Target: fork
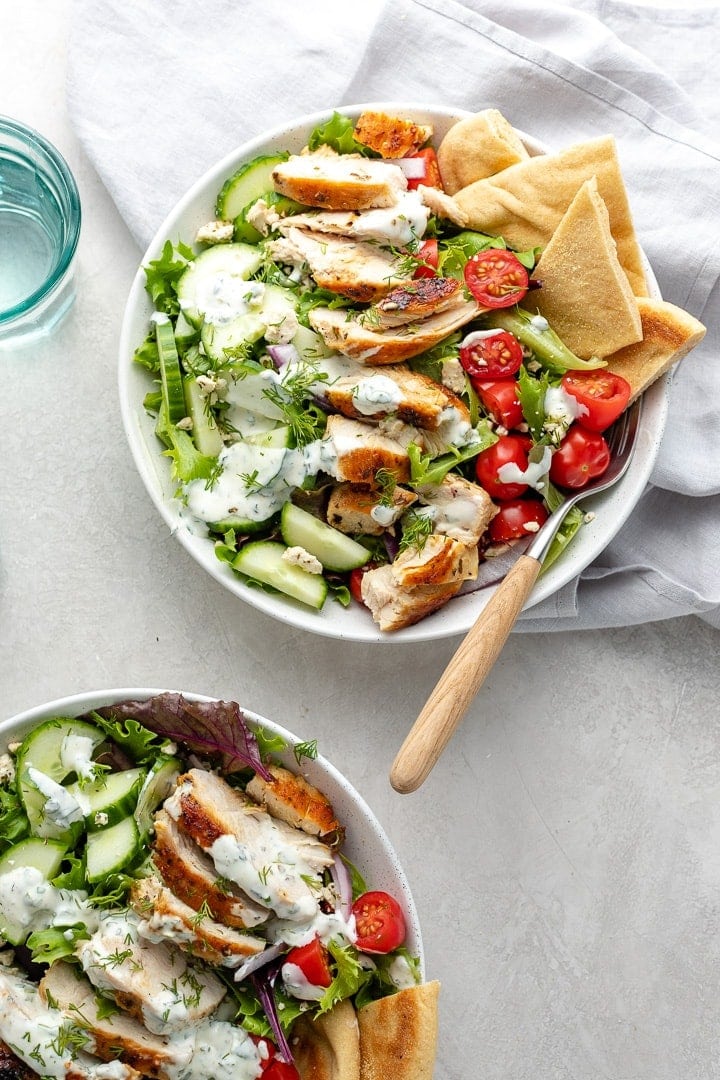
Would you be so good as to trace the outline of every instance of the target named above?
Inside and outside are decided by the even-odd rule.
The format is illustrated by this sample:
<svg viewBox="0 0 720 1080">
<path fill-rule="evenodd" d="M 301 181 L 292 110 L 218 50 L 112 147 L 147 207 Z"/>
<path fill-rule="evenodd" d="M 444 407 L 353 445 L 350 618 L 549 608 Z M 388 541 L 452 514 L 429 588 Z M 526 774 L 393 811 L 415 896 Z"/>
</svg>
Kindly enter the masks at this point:
<svg viewBox="0 0 720 1080">
<path fill-rule="evenodd" d="M 639 398 L 614 424 L 607 436 L 611 457 L 610 464 L 602 476 L 582 489 L 569 494 L 545 522 L 524 554 L 520 556 L 501 582 L 451 659 L 398 752 L 390 773 L 390 780 L 394 789 L 403 794 L 415 791 L 427 778 L 498 657 L 535 583 L 553 540 L 568 511 L 584 498 L 604 491 L 619 481 L 629 466 L 636 444 L 642 405 Z"/>
</svg>

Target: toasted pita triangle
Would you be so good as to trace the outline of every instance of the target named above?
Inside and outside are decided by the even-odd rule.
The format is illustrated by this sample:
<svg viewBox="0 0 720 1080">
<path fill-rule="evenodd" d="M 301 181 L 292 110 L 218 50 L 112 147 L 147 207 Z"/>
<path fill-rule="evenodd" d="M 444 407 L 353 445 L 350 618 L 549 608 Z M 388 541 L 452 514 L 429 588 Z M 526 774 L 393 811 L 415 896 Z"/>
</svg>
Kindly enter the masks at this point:
<svg viewBox="0 0 720 1080">
<path fill-rule="evenodd" d="M 518 162 L 529 157 L 528 152 L 514 128 L 497 109 L 486 109 L 453 125 L 442 140 L 438 148 L 438 161 L 445 191 L 451 195 L 473 182 L 499 172 Z"/>
<path fill-rule="evenodd" d="M 704 338 L 706 329 L 699 321 L 679 307 L 665 301 L 647 298 L 637 298 L 643 333 L 642 341 L 625 347 L 607 358 L 608 370 L 622 376 L 630 383 L 632 390 L 631 400 L 635 399 L 657 379 L 678 362 Z"/>
<path fill-rule="evenodd" d="M 511 166 L 490 178 L 479 180 L 456 193 L 455 201 L 467 215 L 469 228 L 504 237 L 508 244 L 519 250 L 546 245 L 582 184 L 593 176 L 597 177 L 598 191 L 608 209 L 611 233 L 616 242 L 619 261 L 629 280 L 635 296 L 645 296 L 648 291 L 641 252 L 636 238 L 626 191 L 620 169 L 614 137 L 606 136 L 576 145 L 556 154 L 535 156 Z"/>
<path fill-rule="evenodd" d="M 361 1080 L 432 1080 L 436 1052 L 438 1023 L 437 1010 L 439 983 L 435 981 L 409 988 L 370 1003 L 359 1010 L 357 1015 L 360 1030 Z"/>
<path fill-rule="evenodd" d="M 605 356 L 642 339 L 642 331 L 637 302 L 617 257 L 616 245 L 611 234 L 608 211 L 598 192 L 597 181 L 594 177 L 584 183 L 570 205 L 541 256 L 533 275 L 541 284 L 540 289 L 530 294 L 526 301 L 545 318 L 568 347 L 580 357 Z"/>
<path fill-rule="evenodd" d="M 292 1047 L 296 1065 L 302 1080 L 360 1080 L 360 1056 L 359 1029 L 354 1007 L 350 1000 L 346 999 L 336 1005 L 329 1011 L 313 1019 L 306 1015 L 297 1019 L 292 1030 Z"/>
</svg>

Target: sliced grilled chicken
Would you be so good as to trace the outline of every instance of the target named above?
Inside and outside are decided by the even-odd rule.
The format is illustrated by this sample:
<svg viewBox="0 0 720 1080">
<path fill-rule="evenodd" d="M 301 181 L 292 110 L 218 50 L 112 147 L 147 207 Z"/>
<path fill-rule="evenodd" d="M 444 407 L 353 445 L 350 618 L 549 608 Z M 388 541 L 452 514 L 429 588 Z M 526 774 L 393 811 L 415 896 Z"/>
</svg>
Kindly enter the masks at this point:
<svg viewBox="0 0 720 1080">
<path fill-rule="evenodd" d="M 434 510 L 432 521 L 434 531 L 467 545 L 477 544 L 498 510 L 484 489 L 455 473 L 449 473 L 439 485 L 427 485 L 418 489 L 421 501 Z"/>
<path fill-rule="evenodd" d="M 342 310 L 317 307 L 310 312 L 309 321 L 328 346 L 371 366 L 397 363 L 418 355 L 430 348 L 454 331 L 474 318 L 480 309 L 474 300 L 466 300 L 460 292 L 455 302 L 444 310 L 420 321 L 408 323 L 398 329 L 375 330 L 359 316 L 354 318 L 350 317 Z"/>
<path fill-rule="evenodd" d="M 336 846 L 344 837 L 344 828 L 338 821 L 328 798 L 302 777 L 278 765 L 269 765 L 269 771 L 274 779 L 270 783 L 256 774 L 246 787 L 247 794 L 266 809 L 272 816 L 281 820 L 294 827 Z"/>
<path fill-rule="evenodd" d="M 268 251 L 277 262 L 302 267 L 306 264 L 317 285 L 358 302 L 376 301 L 398 284 L 409 279 L 412 273 L 407 271 L 406 262 L 375 244 L 361 241 L 345 236 L 337 236 L 290 226 L 284 236 L 267 244 Z"/>
<path fill-rule="evenodd" d="M 464 292 L 462 284 L 454 278 L 437 277 L 423 278 L 395 288 L 370 308 L 364 317 L 364 324 L 377 330 L 386 330 L 417 322 L 444 311 L 457 307 L 459 299 L 464 299 Z"/>
<path fill-rule="evenodd" d="M 335 471 L 336 479 L 365 484 L 375 484 L 378 471 L 383 470 L 394 474 L 397 482 L 406 482 L 410 476 L 410 462 L 406 451 L 397 441 L 380 433 L 370 425 L 339 415 L 332 415 L 328 417 L 324 438 L 332 443 L 337 460 Z"/>
<path fill-rule="evenodd" d="M 476 545 L 468 546 L 450 538 L 433 532 L 419 548 L 409 547 L 402 551 L 391 564 L 394 578 L 400 587 L 405 588 L 427 585 L 443 585 L 451 582 L 471 580 L 477 576 L 478 568 L 478 553 Z"/>
<path fill-rule="evenodd" d="M 118 1063 L 111 1075 L 101 1060 L 92 1054 L 94 1047 L 90 1035 L 83 1047 L 72 1045 L 61 1034 L 78 1025 L 78 1015 L 62 1013 L 56 1003 L 45 999 L 37 986 L 15 970 L 4 968 L 0 971 L 0 1055 L 0 1077 L 6 1080 L 37 1080 L 38 1074 L 52 1077 L 63 1076 L 73 1080 L 111 1080 L 137 1080 L 139 1074 L 131 1067 Z"/>
<path fill-rule="evenodd" d="M 176 1032 L 214 1012 L 227 991 L 219 979 L 207 971 L 189 964 L 186 956 L 179 950 L 166 945 L 146 943 L 139 935 L 138 920 L 133 912 L 109 912 L 101 916 L 99 930 L 78 944 L 76 954 L 86 974 L 94 986 L 112 996 L 119 1006 L 144 1023 L 148 1030 L 156 1034 Z"/>
<path fill-rule="evenodd" d="M 430 125 L 417 124 L 413 121 L 371 110 L 365 110 L 358 118 L 354 131 L 355 139 L 387 159 L 402 158 L 417 152 L 432 137 L 433 129 Z"/>
<path fill-rule="evenodd" d="M 320 211 L 289 216 L 277 223 L 279 231 L 287 235 L 294 227 L 308 229 L 316 233 L 340 235 L 357 240 L 366 240 L 390 246 L 405 248 L 412 244 L 425 234 L 430 216 L 430 210 L 417 191 L 408 191 L 402 193 L 391 206 L 361 211 Z M 411 274 L 413 265 L 411 260 L 408 264 Z"/>
<path fill-rule="evenodd" d="M 362 578 L 361 594 L 375 621 L 382 630 L 390 631 L 414 624 L 441 607 L 458 592 L 463 582 L 478 576 L 478 546 L 468 546 L 448 538 L 431 533 L 421 550 L 409 548 L 401 553 L 393 563 L 366 572 Z"/>
<path fill-rule="evenodd" d="M 49 968 L 40 985 L 40 993 L 48 1000 L 52 1000 L 78 1024 L 87 1029 L 93 1038 L 95 1055 L 106 1062 L 120 1061 L 134 1067 L 142 1076 L 160 1080 L 174 1080 L 190 1074 L 193 1059 L 196 1068 L 201 1060 L 204 1075 L 213 1080 L 234 1080 L 251 1067 L 250 1075 L 260 1075 L 260 1054 L 246 1031 L 235 1024 L 208 1019 L 170 1037 L 153 1034 L 135 1019 L 123 1013 L 101 1018 L 95 991 L 92 985 L 71 966 L 60 962 Z M 106 1073 L 106 1080 L 115 1080 L 115 1073 Z"/>
<path fill-rule="evenodd" d="M 347 155 L 330 155 L 326 153 L 311 153 L 292 157 L 276 166 L 271 176 L 275 190 L 304 205 L 334 210 L 354 210 L 393 206 L 400 194 L 407 189 L 407 181 L 399 166 L 382 161 Z"/>
<path fill-rule="evenodd" d="M 197 912 L 205 904 L 215 920 L 239 929 L 255 927 L 267 920 L 269 912 L 251 900 L 233 883 L 219 875 L 210 859 L 179 827 L 166 811 L 162 810 L 155 816 L 155 837 L 153 843 L 153 861 L 165 883 L 180 900 Z"/>
<path fill-rule="evenodd" d="M 257 903 L 274 911 L 282 918 L 297 921 L 306 921 L 318 912 L 318 893 L 322 870 L 332 864 L 334 857 L 329 848 L 318 840 L 270 816 L 265 810 L 213 773 L 193 768 L 179 779 L 176 793 L 164 803 L 166 809 L 184 831 L 210 855 L 219 873 L 237 884 Z"/>
<path fill-rule="evenodd" d="M 401 588 L 395 579 L 391 565 L 385 565 L 364 573 L 362 581 L 362 599 L 370 610 L 374 620 L 383 631 L 392 631 L 412 625 L 441 608 L 460 590 L 461 581 L 437 585 L 427 585 L 410 588 Z"/>
<path fill-rule="evenodd" d="M 326 519 L 331 526 L 346 534 L 379 536 L 397 521 L 407 509 L 417 501 L 417 494 L 397 485 L 385 496 L 377 489 L 368 485 L 349 483 L 341 483 L 334 486 L 329 497 L 326 513 Z"/>
<path fill-rule="evenodd" d="M 381 372 L 369 371 L 362 365 L 357 365 L 357 372 L 341 377 L 324 387 L 324 396 L 333 408 L 350 418 L 375 420 L 388 415 L 396 416 L 405 423 L 428 429 L 437 429 L 443 420 L 448 406 L 454 406 L 469 419 L 469 412 L 460 398 L 445 387 L 427 376 L 412 371 L 404 365 L 387 366 Z"/>
<path fill-rule="evenodd" d="M 154 876 L 137 881 L 131 889 L 130 904 L 140 917 L 138 929 L 141 938 L 154 943 L 165 942 L 213 965 L 231 968 L 239 966 L 250 956 L 259 953 L 265 946 L 265 941 L 261 938 L 241 933 L 214 920 L 202 910 L 198 912 L 181 901 Z"/>
</svg>

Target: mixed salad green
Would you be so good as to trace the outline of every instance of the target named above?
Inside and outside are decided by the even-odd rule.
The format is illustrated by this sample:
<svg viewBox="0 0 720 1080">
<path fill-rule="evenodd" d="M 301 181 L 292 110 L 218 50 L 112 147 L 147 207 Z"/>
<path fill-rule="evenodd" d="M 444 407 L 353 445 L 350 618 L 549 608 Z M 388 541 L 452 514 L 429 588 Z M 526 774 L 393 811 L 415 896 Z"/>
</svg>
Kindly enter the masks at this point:
<svg viewBox="0 0 720 1080">
<path fill-rule="evenodd" d="M 297 1079 L 288 1035 L 299 1015 L 318 1016 L 350 998 L 355 1008 L 420 981 L 418 960 L 405 949 L 405 919 L 399 903 L 386 893 L 368 890 L 359 870 L 343 854 L 344 829 L 324 796 L 295 772 L 318 755 L 315 742 L 287 744 L 280 735 L 249 723 L 235 702 L 196 702 L 170 692 L 142 701 L 122 701 L 80 717 L 55 717 L 43 722 L 4 755 L 0 799 L 0 1004 L 0 1041 L 40 1076 L 65 1077 L 71 1058 L 82 1076 L 131 1080 L 133 1069 L 178 1080 L 198 1076 Z M 211 790 L 210 818 L 220 806 L 250 823 L 254 834 L 221 835 L 206 844 L 183 818 L 183 798 L 205 785 Z M 298 805 L 309 807 L 292 826 L 286 822 Z M 293 771 L 277 764 L 280 753 L 293 762 Z"/>
<path fill-rule="evenodd" d="M 345 605 L 363 596 L 357 584 L 368 567 L 391 563 L 399 550 L 420 546 L 431 527 L 419 504 L 381 532 L 347 534 L 325 520 L 326 501 L 338 474 L 329 426 L 328 389 L 343 370 L 334 361 L 344 359 L 312 325 L 320 309 L 369 326 L 378 306 L 319 285 L 307 266 L 287 263 L 277 242 L 288 222 L 318 211 L 277 191 L 272 172 L 291 156 L 285 151 L 250 160 L 229 177 L 217 194 L 214 218 L 193 242 L 167 240 L 159 256 L 145 265 L 146 286 L 156 312 L 135 359 L 155 382 L 143 404 L 156 418 L 156 433 L 170 462 L 187 526 L 206 531 L 218 557 L 251 586 L 281 592 L 317 609 L 330 597 Z M 382 238 L 371 240 L 418 289 L 429 276 L 461 282 L 465 297 L 478 299 L 478 312 L 469 324 L 406 360 L 408 368 L 452 389 L 470 418 L 439 446 L 411 438 L 406 447 L 410 470 L 404 487 L 419 494 L 453 474 L 479 482 L 498 503 L 512 502 L 479 542 L 481 556 L 538 528 L 562 498 L 549 473 L 550 458 L 582 409 L 562 381 L 567 372 L 590 373 L 603 362 L 580 359 L 568 350 L 544 319 L 532 313 L 532 273 L 539 251 L 512 252 L 501 238 L 462 228 L 440 212 L 429 211 L 426 225 L 400 246 Z M 335 112 L 308 139 L 308 151 L 377 158 L 377 153 L 356 140 L 353 120 Z M 422 174 L 406 165 L 408 191 L 425 184 L 442 189 L 431 144 L 416 154 Z M 567 545 L 583 520 L 581 511 L 570 511 L 545 562 L 546 569 Z M 385 468 L 370 479 L 379 506 L 388 505 L 395 478 Z M 508 348 L 518 357 L 512 370 L 504 369 L 500 353 Z M 516 272 L 525 275 L 524 289 L 508 283 Z"/>
</svg>

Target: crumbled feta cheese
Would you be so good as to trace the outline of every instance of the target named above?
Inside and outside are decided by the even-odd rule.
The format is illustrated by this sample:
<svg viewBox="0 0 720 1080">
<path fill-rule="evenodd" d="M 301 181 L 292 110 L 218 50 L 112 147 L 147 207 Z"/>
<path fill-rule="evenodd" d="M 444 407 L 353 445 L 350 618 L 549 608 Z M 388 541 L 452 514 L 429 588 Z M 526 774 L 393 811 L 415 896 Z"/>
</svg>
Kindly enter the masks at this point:
<svg viewBox="0 0 720 1080">
<path fill-rule="evenodd" d="M 191 417 L 187 416 L 177 422 L 175 426 L 179 429 L 188 431 L 192 430 L 193 426 L 193 421 Z"/>
<path fill-rule="evenodd" d="M 583 519 L 585 523 L 589 523 L 594 520 L 596 516 L 594 512 L 587 512 Z"/>
<path fill-rule="evenodd" d="M 226 243 L 232 241 L 234 233 L 234 225 L 232 221 L 224 220 L 214 220 L 207 223 L 198 230 L 195 239 L 197 243 L 213 244 Z"/>
<path fill-rule="evenodd" d="M 300 546 L 288 547 L 283 553 L 282 560 L 290 564 L 297 566 L 309 573 L 318 575 L 322 574 L 323 567 L 320 561 Z"/>
<path fill-rule="evenodd" d="M 8 784 L 12 783 L 15 777 L 15 766 L 10 754 L 5 753 L 5 754 L 0 755 L 0 784 Z"/>
<path fill-rule="evenodd" d="M 540 528 L 540 524 L 535 521 L 529 521 L 524 523 L 522 527 L 524 531 L 530 533 L 534 533 L 538 532 Z"/>
<path fill-rule="evenodd" d="M 441 376 L 441 381 L 443 385 L 455 393 L 460 394 L 464 393 L 466 381 L 464 370 L 457 357 L 450 357 L 443 361 Z"/>
<path fill-rule="evenodd" d="M 299 328 L 299 323 L 294 313 L 288 312 L 279 323 L 269 325 L 265 333 L 265 339 L 270 344 L 287 344 L 292 341 Z"/>
<path fill-rule="evenodd" d="M 99 827 L 107 825 L 109 818 L 107 813 L 101 811 L 97 811 L 94 816 L 94 824 Z"/>
<path fill-rule="evenodd" d="M 264 236 L 267 236 L 274 228 L 280 220 L 280 216 L 274 208 L 270 206 L 264 199 L 260 198 L 253 205 L 247 213 L 246 219 L 249 224 Z"/>
</svg>

